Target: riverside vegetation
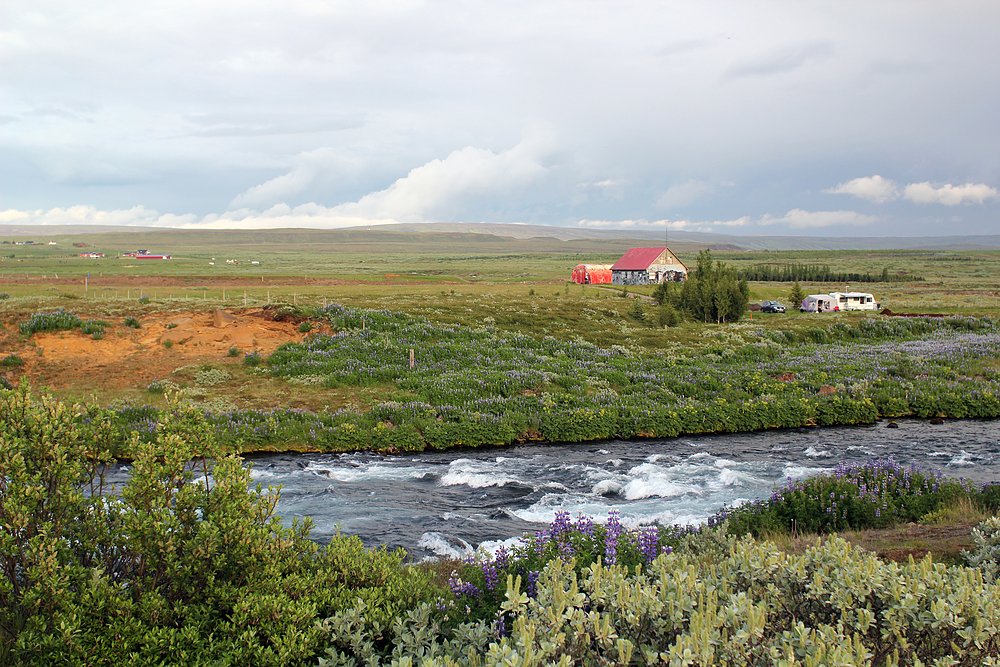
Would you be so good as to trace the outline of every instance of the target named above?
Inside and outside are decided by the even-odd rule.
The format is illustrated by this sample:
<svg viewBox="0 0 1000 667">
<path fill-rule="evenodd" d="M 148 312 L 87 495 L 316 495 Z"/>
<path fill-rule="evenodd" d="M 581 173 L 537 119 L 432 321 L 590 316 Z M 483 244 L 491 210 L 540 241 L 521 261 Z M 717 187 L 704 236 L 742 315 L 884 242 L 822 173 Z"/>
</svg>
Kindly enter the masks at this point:
<svg viewBox="0 0 1000 667">
<path fill-rule="evenodd" d="M 315 412 L 292 409 L 242 410 L 200 402 L 221 443 L 232 451 L 275 449 L 414 451 L 462 446 L 500 445 L 527 440 L 574 442 L 612 438 L 665 437 L 704 432 L 741 432 L 780 427 L 870 423 L 882 417 L 913 416 L 922 417 L 991 418 L 1000 416 L 1000 377 L 993 365 L 1000 354 L 1000 330 L 992 318 L 871 318 L 814 327 L 796 333 L 751 326 L 721 331 L 715 344 L 693 354 L 672 350 L 641 354 L 623 347 L 602 348 L 584 341 L 570 342 L 497 331 L 493 328 L 438 325 L 397 312 L 350 308 L 336 304 L 308 311 L 335 331 L 283 346 L 266 358 L 251 351 L 244 360 L 251 372 L 299 385 L 331 388 L 377 386 L 392 398 L 363 412 L 355 409 Z M 142 441 L 154 439 L 166 410 L 145 405 L 89 406 L 87 419 L 106 418 L 117 426 L 106 447 L 116 456 L 128 456 L 132 432 Z M 160 380 L 148 388 L 155 392 L 177 390 L 177 384 Z"/>
<path fill-rule="evenodd" d="M 456 563 L 446 586 L 427 568 L 403 564 L 404 553 L 364 549 L 358 539 L 338 536 L 323 548 L 310 541 L 308 520 L 285 528 L 273 512 L 279 491 L 252 486 L 247 464 L 223 449 L 203 412 L 183 404 L 165 415 L 152 440 L 131 436 L 132 474 L 123 489 L 103 488 L 102 466 L 112 455 L 103 445 L 116 427 L 108 418 L 79 419 L 86 413 L 20 387 L 0 392 L 0 520 L 7 529 L 0 533 L 0 665 L 703 665 L 1000 665 L 1000 587 L 997 583 L 1000 526 L 994 518 L 976 530 L 976 549 L 966 556 L 969 565 L 934 563 L 930 558 L 902 565 L 882 560 L 835 537 L 819 540 L 802 555 L 789 554 L 751 534 L 775 529 L 790 518 L 804 523 L 817 515 L 829 489 L 837 520 L 853 526 L 935 512 L 963 498 L 995 513 L 1000 497 L 997 484 L 983 487 L 918 475 L 887 462 L 873 462 L 778 490 L 765 504 L 724 513 L 704 529 L 654 527 L 627 530 L 613 513 L 605 526 L 563 514 L 546 530 L 476 562 Z"/>
</svg>

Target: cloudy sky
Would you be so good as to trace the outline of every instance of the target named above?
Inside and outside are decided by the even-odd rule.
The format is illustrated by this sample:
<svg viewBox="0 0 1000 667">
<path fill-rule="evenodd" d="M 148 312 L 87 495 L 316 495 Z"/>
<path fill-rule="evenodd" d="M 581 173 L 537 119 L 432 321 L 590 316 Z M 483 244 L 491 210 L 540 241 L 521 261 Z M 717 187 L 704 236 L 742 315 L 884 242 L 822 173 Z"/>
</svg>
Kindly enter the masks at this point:
<svg viewBox="0 0 1000 667">
<path fill-rule="evenodd" d="M 425 2 L 413 1 L 225 0 L 169 1 L 5 0 L 0 5 L 0 224 L 120 224 L 222 227 L 331 227 L 392 221 L 523 222 L 569 226 L 663 228 L 729 233 L 876 236 L 1000 233 L 1000 2 L 989 1 L 627 1 Z"/>
</svg>

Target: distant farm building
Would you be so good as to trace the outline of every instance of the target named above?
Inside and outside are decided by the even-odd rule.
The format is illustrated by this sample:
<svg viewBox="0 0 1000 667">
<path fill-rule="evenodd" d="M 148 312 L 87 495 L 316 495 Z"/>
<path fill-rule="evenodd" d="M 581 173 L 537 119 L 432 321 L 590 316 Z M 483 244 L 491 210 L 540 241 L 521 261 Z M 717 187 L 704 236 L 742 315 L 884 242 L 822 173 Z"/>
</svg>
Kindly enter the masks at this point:
<svg viewBox="0 0 1000 667">
<path fill-rule="evenodd" d="M 612 282 L 612 273 L 610 265 L 602 264 L 580 264 L 575 267 L 572 273 L 571 281 L 580 284 L 600 284 Z"/>
<path fill-rule="evenodd" d="M 132 257 L 138 259 L 164 259 L 168 260 L 171 259 L 171 255 L 167 254 L 150 254 L 148 250 L 142 249 L 144 250 L 138 250 L 132 253 L 127 253 L 123 254 L 123 257 Z"/>
<path fill-rule="evenodd" d="M 651 248 L 633 248 L 629 250 L 611 267 L 612 277 L 611 283 L 618 285 L 637 285 L 656 284 L 666 282 L 681 282 L 685 280 L 689 270 L 675 255 L 668 247 L 653 247 Z"/>
</svg>

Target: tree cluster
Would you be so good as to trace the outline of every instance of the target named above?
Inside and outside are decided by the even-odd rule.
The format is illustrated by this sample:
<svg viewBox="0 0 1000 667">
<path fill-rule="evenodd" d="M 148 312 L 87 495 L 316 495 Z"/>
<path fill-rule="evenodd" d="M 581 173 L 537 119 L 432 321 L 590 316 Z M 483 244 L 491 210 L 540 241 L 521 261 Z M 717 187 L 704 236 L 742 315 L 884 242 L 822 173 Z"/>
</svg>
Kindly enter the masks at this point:
<svg viewBox="0 0 1000 667">
<path fill-rule="evenodd" d="M 829 265 L 813 265 L 794 263 L 787 264 L 759 264 L 743 269 L 738 272 L 740 278 L 750 281 L 767 282 L 788 282 L 797 281 L 839 283 L 907 282 L 924 281 L 923 277 L 904 274 L 890 274 L 888 268 L 884 267 L 880 274 L 849 272 L 833 272 Z"/>
<path fill-rule="evenodd" d="M 678 288 L 675 283 L 662 283 L 654 292 L 653 296 L 659 304 L 681 311 L 688 317 L 696 321 L 722 323 L 737 322 L 746 313 L 750 296 L 747 280 L 740 277 L 737 271 L 720 262 L 713 262 L 710 249 L 699 252 L 696 271 Z"/>
</svg>

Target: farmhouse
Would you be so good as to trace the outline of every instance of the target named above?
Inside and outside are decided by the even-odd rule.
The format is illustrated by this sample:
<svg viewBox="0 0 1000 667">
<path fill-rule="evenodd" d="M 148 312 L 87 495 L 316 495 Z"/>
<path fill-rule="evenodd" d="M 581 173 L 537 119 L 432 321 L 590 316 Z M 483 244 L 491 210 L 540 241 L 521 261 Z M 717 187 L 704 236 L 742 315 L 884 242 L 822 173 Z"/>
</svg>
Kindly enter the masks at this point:
<svg viewBox="0 0 1000 667">
<path fill-rule="evenodd" d="M 612 283 L 618 285 L 635 285 L 656 284 L 666 282 L 681 282 L 687 278 L 688 268 L 680 261 L 668 247 L 653 247 L 651 248 L 631 248 L 611 267 L 612 277 Z"/>
</svg>

